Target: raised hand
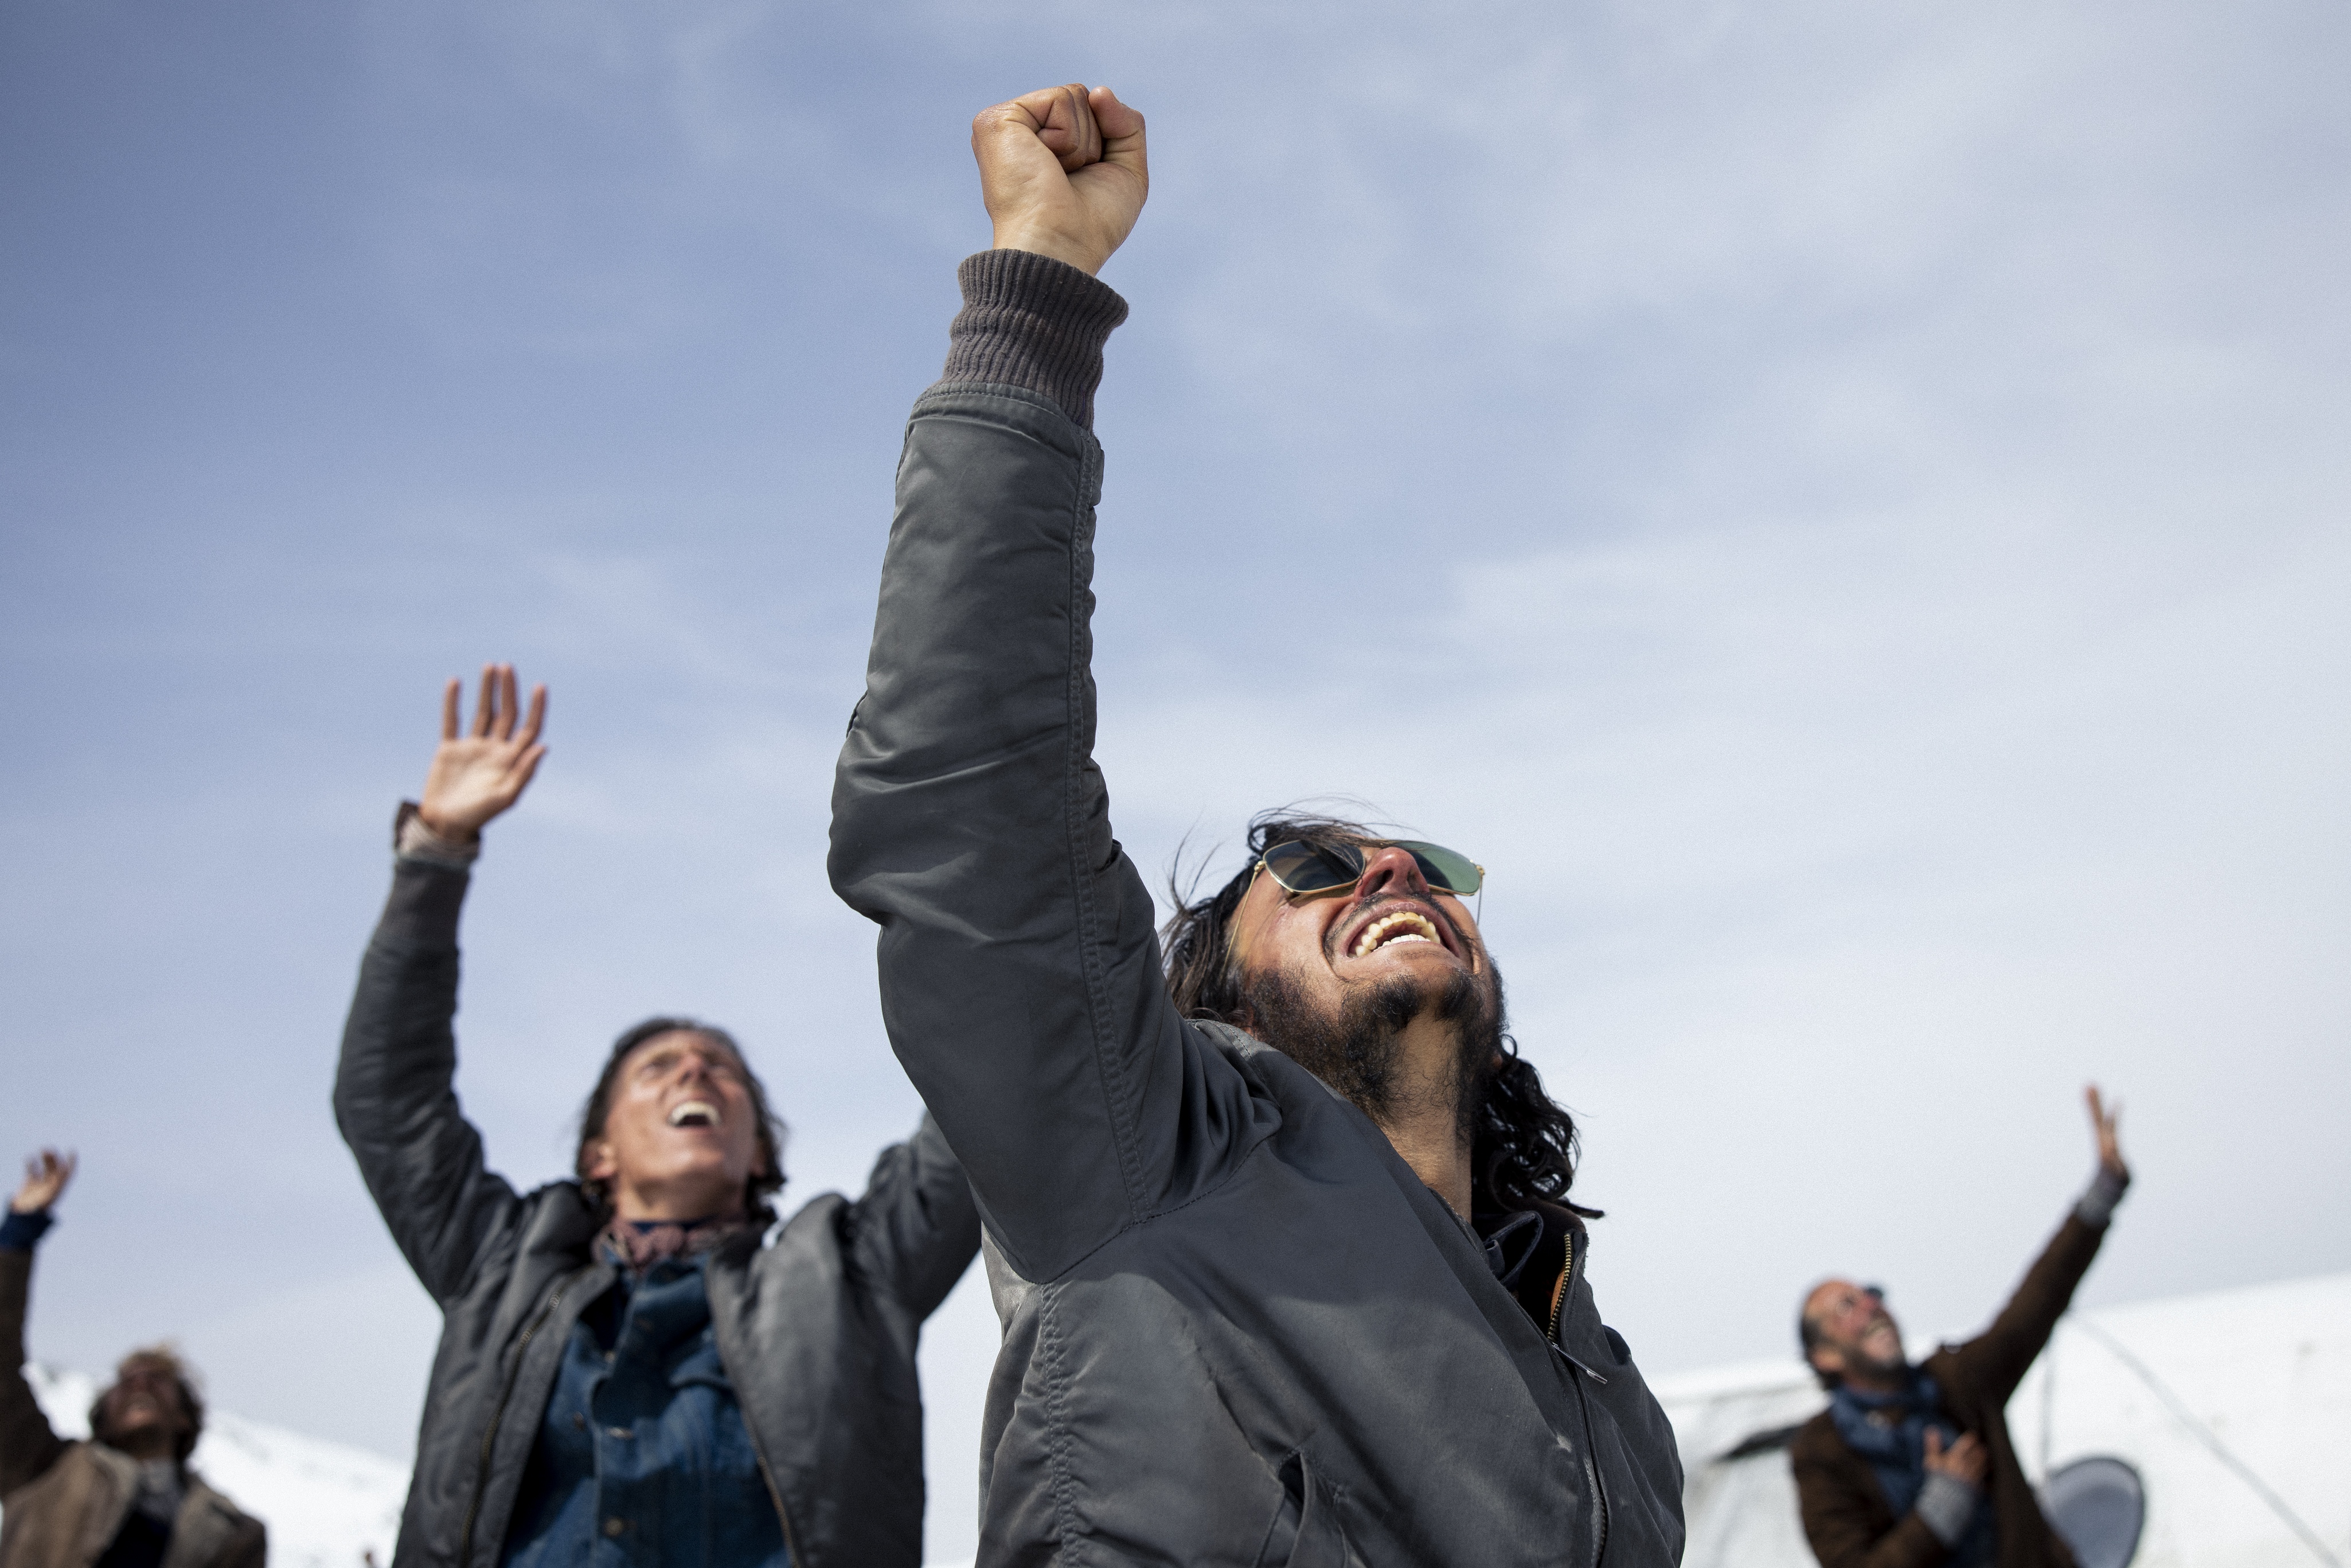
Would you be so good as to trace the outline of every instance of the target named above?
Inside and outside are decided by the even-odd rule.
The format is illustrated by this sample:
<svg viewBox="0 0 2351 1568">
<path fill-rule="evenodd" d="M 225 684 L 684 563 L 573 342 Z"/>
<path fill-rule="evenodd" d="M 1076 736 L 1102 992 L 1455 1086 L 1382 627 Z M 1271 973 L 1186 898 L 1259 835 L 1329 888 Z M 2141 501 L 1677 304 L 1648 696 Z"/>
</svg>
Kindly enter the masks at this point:
<svg viewBox="0 0 2351 1568">
<path fill-rule="evenodd" d="M 1032 92 L 985 110 L 975 118 L 971 141 L 981 175 L 983 197 L 994 225 L 994 247 L 1036 252 L 1095 274 L 1129 235 L 1146 199 L 1148 185 L 1143 115 L 1120 101 L 1111 89 L 1071 84 Z"/>
<path fill-rule="evenodd" d="M 59 1198 L 72 1178 L 78 1165 L 77 1155 L 47 1148 L 26 1159 L 26 1180 L 9 1202 L 10 1210 L 18 1213 L 31 1213 L 48 1208 Z"/>
<path fill-rule="evenodd" d="M 1939 1431 L 1930 1426 L 1924 1435 L 1924 1465 L 1928 1471 L 1947 1474 L 1971 1486 L 1980 1487 L 1988 1471 L 1989 1453 L 1975 1433 L 1963 1433 L 1947 1450 L 1943 1448 Z"/>
<path fill-rule="evenodd" d="M 483 825 L 512 806 L 530 781 L 548 747 L 538 742 L 546 714 L 548 695 L 544 685 L 534 688 L 528 717 L 517 731 L 518 706 L 517 676 L 511 664 L 485 665 L 471 732 L 460 736 L 461 682 L 451 679 L 444 693 L 442 739 L 430 767 L 418 812 L 425 826 L 440 837 L 456 842 L 471 841 Z"/>
<path fill-rule="evenodd" d="M 2119 1102 L 2108 1107 L 2096 1085 L 2092 1084 L 2085 1087 L 2085 1100 L 2095 1132 L 2098 1159 L 2101 1168 L 2126 1180 L 2130 1173 L 2119 1151 L 2117 1130 L 2119 1113 Z"/>
</svg>

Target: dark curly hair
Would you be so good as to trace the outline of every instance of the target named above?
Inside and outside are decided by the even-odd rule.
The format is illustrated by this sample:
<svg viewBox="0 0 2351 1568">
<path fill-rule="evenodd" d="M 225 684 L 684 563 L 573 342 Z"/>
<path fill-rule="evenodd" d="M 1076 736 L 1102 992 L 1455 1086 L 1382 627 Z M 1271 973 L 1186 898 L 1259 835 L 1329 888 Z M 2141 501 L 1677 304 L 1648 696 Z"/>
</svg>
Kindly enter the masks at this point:
<svg viewBox="0 0 2351 1568">
<path fill-rule="evenodd" d="M 776 1218 L 769 1199 L 786 1185 L 780 1153 L 789 1129 L 771 1109 L 764 1085 L 750 1065 L 738 1043 L 726 1030 L 686 1016 L 656 1016 L 631 1027 L 618 1038 L 580 1116 L 580 1135 L 575 1155 L 575 1173 L 582 1187 L 601 1207 L 609 1208 L 611 1200 L 604 1183 L 588 1177 L 590 1145 L 603 1135 L 622 1064 L 636 1048 L 660 1036 L 676 1031 L 697 1035 L 726 1050 L 740 1066 L 754 1112 L 762 1169 L 747 1177 L 743 1200 L 747 1216 Z"/>
<path fill-rule="evenodd" d="M 1497 978 L 1497 1047 L 1479 1084 L 1470 1086 L 1474 1204 L 1480 1210 L 1522 1208 L 1536 1201 L 1559 1205 L 1588 1218 L 1603 1213 L 1569 1199 L 1581 1145 L 1573 1115 L 1546 1094 L 1535 1066 L 1520 1056 L 1514 1040 L 1500 1029 L 1499 982 Z M 1267 849 L 1294 840 L 1329 848 L 1384 841 L 1362 823 L 1290 807 L 1260 812 L 1249 822 L 1246 841 L 1249 856 L 1243 870 L 1206 898 L 1180 884 L 1181 869 L 1171 871 L 1168 888 L 1176 912 L 1162 931 L 1165 984 L 1182 1015 L 1247 1028 L 1247 979 L 1230 956 L 1232 920 Z"/>
</svg>

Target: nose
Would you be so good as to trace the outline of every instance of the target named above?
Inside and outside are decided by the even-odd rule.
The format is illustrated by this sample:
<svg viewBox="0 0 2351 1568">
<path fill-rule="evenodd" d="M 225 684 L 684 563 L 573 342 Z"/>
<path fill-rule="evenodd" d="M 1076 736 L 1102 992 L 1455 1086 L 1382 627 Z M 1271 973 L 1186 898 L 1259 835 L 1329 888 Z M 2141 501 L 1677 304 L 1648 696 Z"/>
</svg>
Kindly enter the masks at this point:
<svg viewBox="0 0 2351 1568">
<path fill-rule="evenodd" d="M 1365 866 L 1357 884 L 1357 900 L 1367 903 L 1384 896 L 1429 897 L 1429 890 L 1418 863 L 1410 852 L 1390 844 L 1365 852 Z"/>
</svg>

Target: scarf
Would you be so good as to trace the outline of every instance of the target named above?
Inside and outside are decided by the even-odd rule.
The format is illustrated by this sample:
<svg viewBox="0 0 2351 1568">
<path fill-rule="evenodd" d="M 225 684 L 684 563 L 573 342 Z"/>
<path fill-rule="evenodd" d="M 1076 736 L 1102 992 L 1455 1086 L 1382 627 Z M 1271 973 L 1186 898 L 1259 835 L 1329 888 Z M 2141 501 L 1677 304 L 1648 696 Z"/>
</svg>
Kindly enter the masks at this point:
<svg viewBox="0 0 2351 1568">
<path fill-rule="evenodd" d="M 1959 1430 L 1940 1407 L 1940 1389 L 1935 1379 L 1914 1367 L 1907 1389 L 1893 1394 L 1866 1394 L 1840 1384 L 1829 1396 L 1832 1420 L 1847 1445 L 1871 1465 L 1896 1515 L 1911 1511 L 1925 1484 L 1925 1437 L 1929 1428 L 1937 1432 L 1946 1451 L 1959 1439 Z M 1991 1560 L 1995 1533 L 1988 1497 L 1980 1499 L 1968 1530 L 1949 1561 L 1949 1568 L 1965 1568 Z"/>
<path fill-rule="evenodd" d="M 598 1236 L 597 1249 L 612 1262 L 638 1275 L 663 1260 L 689 1258 L 713 1250 L 751 1228 L 750 1222 L 738 1216 L 724 1216 L 681 1221 L 629 1221 L 613 1218 Z"/>
</svg>

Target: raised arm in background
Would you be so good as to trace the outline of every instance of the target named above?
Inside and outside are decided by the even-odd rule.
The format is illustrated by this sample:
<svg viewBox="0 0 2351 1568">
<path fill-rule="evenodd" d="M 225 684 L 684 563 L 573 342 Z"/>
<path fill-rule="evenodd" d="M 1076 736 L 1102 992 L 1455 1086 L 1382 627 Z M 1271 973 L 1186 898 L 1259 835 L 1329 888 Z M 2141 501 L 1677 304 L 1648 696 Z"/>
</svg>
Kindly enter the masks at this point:
<svg viewBox="0 0 2351 1568">
<path fill-rule="evenodd" d="M 2097 1161 L 2092 1180 L 1991 1324 L 1958 1351 L 1985 1391 L 2005 1400 L 2044 1347 L 2102 1245 L 2115 1209 L 2130 1184 L 2130 1172 L 2118 1146 L 2119 1103 L 2109 1106 L 2094 1083 L 2084 1090 Z"/>
<path fill-rule="evenodd" d="M 78 1163 L 74 1155 L 47 1148 L 26 1161 L 26 1177 L 10 1201 L 6 1219 L 0 1222 L 0 1358 L 5 1364 L 0 1367 L 0 1498 L 47 1473 L 68 1446 L 52 1428 L 22 1373 L 26 1359 L 25 1332 L 35 1246 L 51 1223 L 50 1210 L 70 1183 Z"/>
<path fill-rule="evenodd" d="M 344 1034 L 333 1095 L 337 1124 L 395 1241 L 428 1291 L 444 1303 L 465 1289 L 483 1240 L 507 1223 L 518 1200 L 509 1184 L 486 1167 L 480 1135 L 462 1113 L 455 1091 L 459 915 L 482 828 L 517 801 L 545 754 L 546 687 L 534 690 L 528 716 L 520 716 L 513 666 L 486 665 L 471 728 L 460 730 L 460 683 L 451 680 L 444 693 L 441 741 L 432 759 L 421 801 L 402 809 L 395 826 L 396 859 L 392 893 L 367 949 Z"/>
</svg>

